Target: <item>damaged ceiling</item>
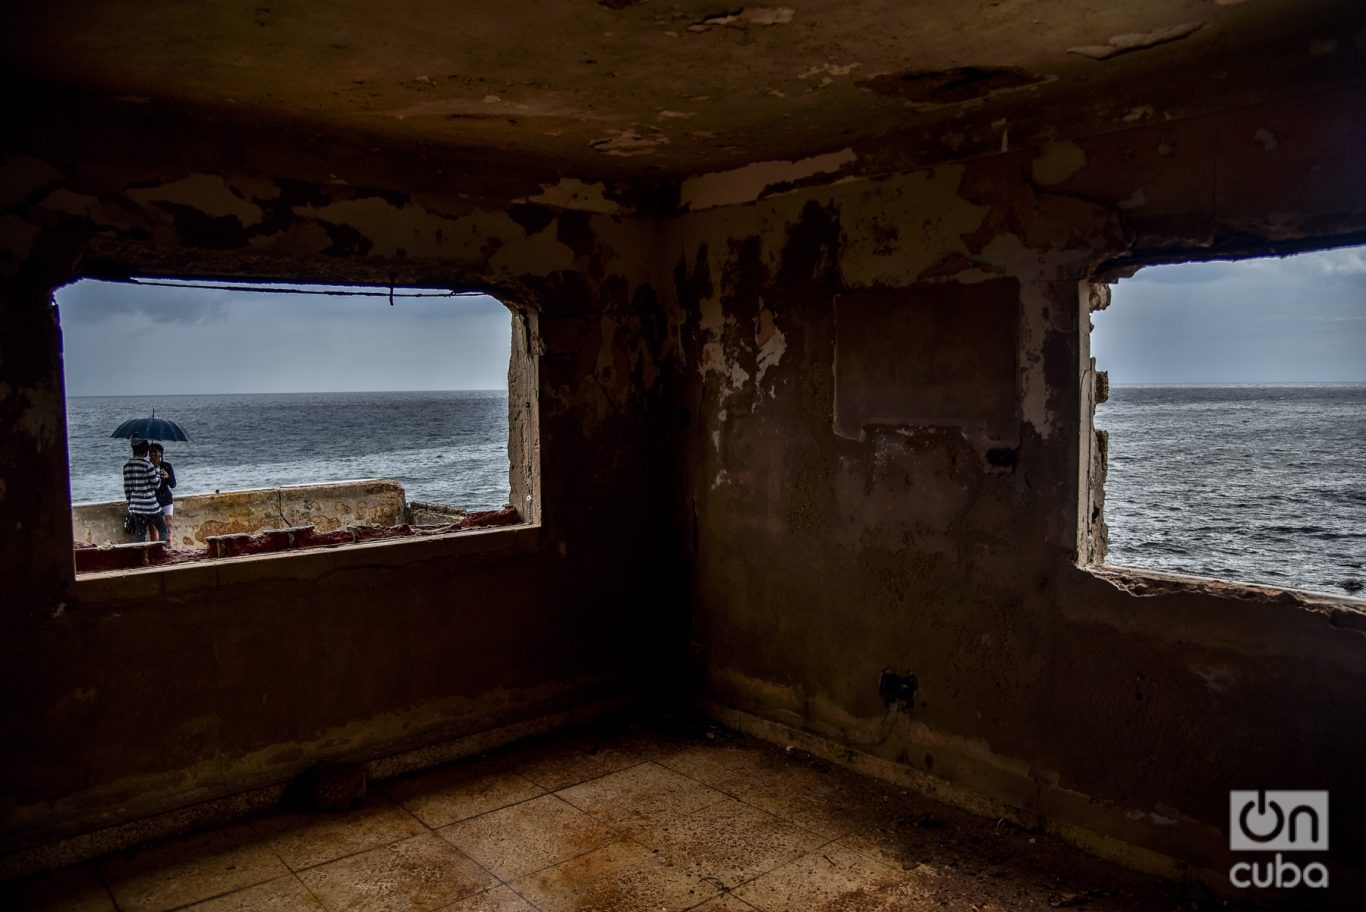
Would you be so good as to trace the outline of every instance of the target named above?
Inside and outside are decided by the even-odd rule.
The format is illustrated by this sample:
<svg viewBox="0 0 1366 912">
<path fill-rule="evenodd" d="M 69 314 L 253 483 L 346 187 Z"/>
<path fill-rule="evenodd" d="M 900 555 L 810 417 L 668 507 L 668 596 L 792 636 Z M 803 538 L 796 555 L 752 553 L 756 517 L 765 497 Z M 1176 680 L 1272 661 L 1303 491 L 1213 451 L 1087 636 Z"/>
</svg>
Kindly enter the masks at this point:
<svg viewBox="0 0 1366 912">
<path fill-rule="evenodd" d="M 467 168 L 516 165 L 544 177 L 638 178 L 694 175 L 759 161 L 792 160 L 854 147 L 896 148 L 897 165 L 921 164 L 1150 119 L 1163 119 L 1362 79 L 1366 57 L 1366 16 L 1359 0 L 949 0 L 786 3 L 762 6 L 646 0 L 580 0 L 516 4 L 281 0 L 184 2 L 160 0 L 75 3 L 18 1 L 1 11 L 9 96 L 40 119 L 54 107 L 101 109 L 160 122 L 277 125 L 331 149 L 355 154 L 407 147 Z"/>
</svg>

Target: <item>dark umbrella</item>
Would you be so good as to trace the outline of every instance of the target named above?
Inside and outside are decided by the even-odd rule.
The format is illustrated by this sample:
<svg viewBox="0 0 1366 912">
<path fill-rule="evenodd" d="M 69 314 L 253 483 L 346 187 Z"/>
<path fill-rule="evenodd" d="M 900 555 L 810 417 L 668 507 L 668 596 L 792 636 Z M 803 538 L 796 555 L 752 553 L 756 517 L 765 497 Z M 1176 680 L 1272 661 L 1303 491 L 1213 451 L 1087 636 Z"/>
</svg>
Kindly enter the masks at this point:
<svg viewBox="0 0 1366 912">
<path fill-rule="evenodd" d="M 145 440 L 176 441 L 189 442 L 190 438 L 178 424 L 167 419 L 156 417 L 153 412 L 153 416 L 133 419 L 124 422 L 111 434 L 111 438 L 140 438 Z"/>
</svg>

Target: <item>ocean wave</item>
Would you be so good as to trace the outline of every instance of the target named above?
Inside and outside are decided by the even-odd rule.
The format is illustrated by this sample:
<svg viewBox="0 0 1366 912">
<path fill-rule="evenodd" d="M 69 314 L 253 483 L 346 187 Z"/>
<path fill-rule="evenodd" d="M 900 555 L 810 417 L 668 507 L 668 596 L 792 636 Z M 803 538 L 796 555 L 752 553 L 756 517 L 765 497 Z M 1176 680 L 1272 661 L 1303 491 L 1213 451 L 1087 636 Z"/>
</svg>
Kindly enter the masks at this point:
<svg viewBox="0 0 1366 912">
<path fill-rule="evenodd" d="M 1106 484 L 1105 519 L 1111 530 L 1111 560 L 1127 565 L 1339 593 L 1341 581 L 1360 569 L 1366 541 L 1366 450 L 1360 438 L 1366 426 L 1366 385 L 1323 385 L 1296 387 L 1114 387 L 1110 401 L 1097 408 L 1097 423 L 1110 432 L 1110 469 Z"/>
</svg>

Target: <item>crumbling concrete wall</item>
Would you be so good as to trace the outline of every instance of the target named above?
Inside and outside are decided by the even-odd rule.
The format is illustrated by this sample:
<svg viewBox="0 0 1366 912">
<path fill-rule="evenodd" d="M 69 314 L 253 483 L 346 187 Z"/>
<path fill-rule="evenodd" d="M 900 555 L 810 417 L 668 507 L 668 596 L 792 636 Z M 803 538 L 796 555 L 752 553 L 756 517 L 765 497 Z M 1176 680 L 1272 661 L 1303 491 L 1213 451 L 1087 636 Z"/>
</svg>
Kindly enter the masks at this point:
<svg viewBox="0 0 1366 912">
<path fill-rule="evenodd" d="M 390 190 L 301 177 L 314 160 L 276 156 L 280 174 L 199 170 L 168 162 L 203 152 L 198 146 L 140 147 L 130 136 L 112 157 L 93 120 L 62 141 L 63 155 L 14 154 L 4 160 L 0 219 L 7 241 L 0 257 L 0 494 L 5 516 L 0 542 L 6 592 L 0 619 L 0 663 L 9 700 L 0 729 L 0 852 L 12 851 L 281 781 L 320 761 L 381 757 L 473 734 L 493 732 L 639 699 L 661 630 L 671 625 L 683 590 L 679 556 L 660 537 L 673 497 L 659 479 L 673 477 L 667 381 L 668 325 L 650 267 L 654 228 L 589 185 L 591 210 L 560 207 L 556 188 L 530 183 L 496 204 L 479 198 L 472 183 L 443 194 L 412 191 L 399 158 L 389 164 Z M 509 453 L 515 465 L 540 465 L 539 473 L 512 485 L 528 527 L 374 544 L 74 580 L 59 325 L 50 290 L 78 277 L 138 274 L 457 287 L 497 294 L 516 314 L 514 340 L 530 358 L 510 379 L 510 397 L 535 406 L 517 411 Z M 260 155 L 273 140 L 266 134 L 235 139 Z"/>
<path fill-rule="evenodd" d="M 597 184 L 500 185 L 497 202 L 455 176 L 443 191 L 414 188 L 401 162 L 357 153 L 372 181 L 344 183 L 311 158 L 273 160 L 269 136 L 153 145 L 136 121 L 117 115 L 110 143 L 91 125 L 54 140 L 63 152 L 6 158 L 0 224 L 8 240 L 0 260 L 0 490 L 0 562 L 7 574 L 0 652 L 9 694 L 0 755 L 2 847 L 12 849 L 287 779 L 320 759 L 367 759 L 639 695 L 683 644 L 697 692 L 739 725 L 808 739 L 973 807 L 1054 825 L 1092 846 L 1155 868 L 1220 864 L 1228 788 L 1329 787 L 1337 820 L 1366 813 L 1364 620 L 1357 604 L 1084 569 L 1093 496 L 1087 282 L 1153 259 L 1249 254 L 1366 237 L 1362 95 L 1347 92 L 1168 123 L 1140 110 L 1126 131 L 915 170 L 913 150 L 870 144 L 683 181 L 672 197 L 683 214 L 661 220 Z M 502 531 L 72 579 L 59 325 L 49 290 L 76 277 L 132 274 L 457 286 L 498 294 L 519 315 L 514 340 L 537 356 L 513 379 L 511 399 L 535 392 L 540 414 L 513 427 L 512 462 L 539 459 L 540 474 L 513 494 L 530 525 Z M 1344 859 L 1363 857 L 1360 832 L 1334 834 Z M 446 175 L 424 159 L 423 187 Z"/>
<path fill-rule="evenodd" d="M 297 485 L 177 497 L 172 531 L 174 548 L 205 548 L 208 537 L 311 525 L 321 532 L 330 532 L 354 524 L 396 525 L 407 521 L 404 488 L 395 481 L 380 479 L 308 485 Z M 127 502 L 115 502 L 78 505 L 72 508 L 73 541 L 97 545 L 132 541 L 121 525 L 127 512 Z"/>
<path fill-rule="evenodd" d="M 826 186 L 803 187 L 782 177 L 802 163 L 775 163 L 772 181 L 757 168 L 683 185 L 682 202 L 694 208 L 670 234 L 689 402 L 697 402 L 686 485 L 694 521 L 693 658 L 706 701 L 732 723 L 827 752 L 985 811 L 1047 824 L 1129 863 L 1177 874 L 1185 864 L 1225 871 L 1230 788 L 1330 788 L 1336 820 L 1366 814 L 1366 604 L 1226 586 L 1099 574 L 1077 564 L 1099 552 L 1090 523 L 1093 380 L 1087 337 L 1091 279 L 1149 261 L 1259 253 L 1366 238 L 1366 177 L 1359 165 L 1366 97 L 1349 93 L 1134 129 L 909 173 L 864 168 L 859 150 L 808 171 L 826 174 Z M 1334 831 L 1334 857 L 1350 868 L 1365 846 L 1358 832 Z"/>
</svg>

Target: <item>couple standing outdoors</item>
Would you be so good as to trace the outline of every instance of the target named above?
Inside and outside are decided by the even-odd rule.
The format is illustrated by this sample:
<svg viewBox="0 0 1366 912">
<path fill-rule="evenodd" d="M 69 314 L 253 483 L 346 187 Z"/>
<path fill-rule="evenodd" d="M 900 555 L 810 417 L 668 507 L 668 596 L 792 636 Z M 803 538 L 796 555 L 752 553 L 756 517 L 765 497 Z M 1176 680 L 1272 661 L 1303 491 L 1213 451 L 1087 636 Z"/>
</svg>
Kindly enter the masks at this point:
<svg viewBox="0 0 1366 912">
<path fill-rule="evenodd" d="M 161 444 L 134 438 L 132 442 L 132 457 L 123 465 L 123 478 L 125 497 L 128 503 L 129 520 L 125 527 L 138 541 L 145 541 L 150 527 L 153 533 L 152 540 L 161 540 L 171 544 L 169 527 L 173 513 L 173 496 L 171 491 L 177 484 L 171 463 L 164 461 L 164 450 Z"/>
</svg>

